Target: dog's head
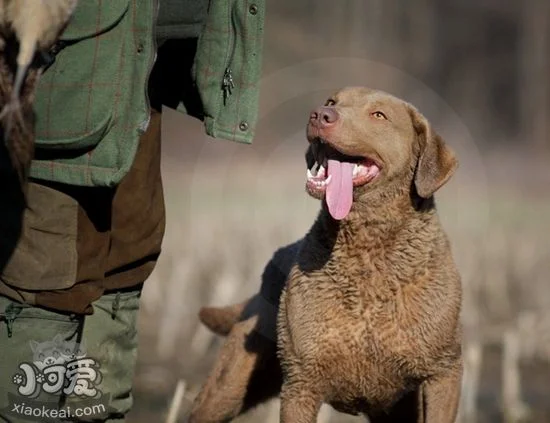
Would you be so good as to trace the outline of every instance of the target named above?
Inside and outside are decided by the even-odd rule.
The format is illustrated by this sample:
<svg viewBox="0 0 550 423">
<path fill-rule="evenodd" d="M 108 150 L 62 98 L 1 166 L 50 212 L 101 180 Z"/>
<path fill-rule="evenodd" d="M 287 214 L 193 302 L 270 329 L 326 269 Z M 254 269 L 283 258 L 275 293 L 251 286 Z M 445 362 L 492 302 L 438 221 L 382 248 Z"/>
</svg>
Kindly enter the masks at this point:
<svg viewBox="0 0 550 423">
<path fill-rule="evenodd" d="M 310 144 L 306 154 L 308 173 L 306 188 L 309 194 L 316 198 L 326 199 L 329 211 L 336 220 L 345 218 L 354 203 L 362 203 L 385 190 L 397 187 L 406 187 L 413 190 L 410 194 L 429 199 L 453 174 L 458 164 L 454 154 L 434 131 L 426 119 L 411 105 L 386 93 L 365 88 L 343 88 L 330 97 L 324 105 L 312 111 L 307 127 L 307 137 Z"/>
</svg>

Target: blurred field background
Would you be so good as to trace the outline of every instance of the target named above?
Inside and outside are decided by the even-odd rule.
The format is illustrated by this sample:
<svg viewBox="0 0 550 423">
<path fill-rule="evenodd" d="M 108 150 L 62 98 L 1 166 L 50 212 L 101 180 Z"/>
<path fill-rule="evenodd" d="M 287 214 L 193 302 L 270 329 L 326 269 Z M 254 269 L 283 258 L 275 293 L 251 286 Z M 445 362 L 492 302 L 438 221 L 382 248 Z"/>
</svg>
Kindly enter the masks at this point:
<svg viewBox="0 0 550 423">
<path fill-rule="evenodd" d="M 135 406 L 129 422 L 164 422 L 178 382 L 185 387 L 177 421 L 184 422 L 187 410 L 216 355 L 221 341 L 198 324 L 197 312 L 201 305 L 223 305 L 246 298 L 258 289 L 261 271 L 275 249 L 304 235 L 314 219 L 320 204 L 305 194 L 304 130 L 309 110 L 325 100 L 328 94 L 344 85 L 364 85 L 382 89 L 414 103 L 431 121 L 437 130 L 458 153 L 461 164 L 458 174 L 435 196 L 463 276 L 466 370 L 460 422 L 550 422 L 550 63 L 550 2 L 546 0 L 384 0 L 298 1 L 268 1 L 259 128 L 253 145 L 247 146 L 206 138 L 200 123 L 170 110 L 164 109 L 164 175 L 168 222 L 163 254 L 155 272 L 146 285 L 140 319 L 141 339 L 135 389 Z M 241 418 L 238 422 L 278 422 L 277 400 Z M 318 420 L 323 423 L 360 421 L 324 408 Z"/>
</svg>

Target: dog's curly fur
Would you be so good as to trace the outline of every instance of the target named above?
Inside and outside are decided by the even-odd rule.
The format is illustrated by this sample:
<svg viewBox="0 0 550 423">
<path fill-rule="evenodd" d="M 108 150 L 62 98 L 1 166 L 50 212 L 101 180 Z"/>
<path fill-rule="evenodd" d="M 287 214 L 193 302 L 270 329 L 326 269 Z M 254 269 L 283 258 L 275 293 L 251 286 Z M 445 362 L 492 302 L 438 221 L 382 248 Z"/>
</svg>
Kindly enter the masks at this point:
<svg viewBox="0 0 550 423">
<path fill-rule="evenodd" d="M 308 126 L 309 152 L 319 137 L 343 154 L 375 159 L 382 171 L 372 182 L 354 188 L 352 211 L 342 220 L 335 220 L 329 212 L 325 200 L 317 219 L 304 239 L 277 252 L 266 268 L 260 293 L 245 303 L 223 309 L 202 309 L 201 320 L 219 333 L 228 333 L 228 338 L 206 383 L 195 402 L 191 422 L 216 422 L 227 421 L 269 397 L 281 394 L 281 423 L 314 423 L 323 401 L 346 413 L 365 413 L 373 423 L 402 422 L 451 423 L 455 420 L 459 399 L 462 369 L 460 323 L 461 289 L 460 278 L 452 258 L 450 245 L 437 216 L 433 195 L 452 175 L 458 165 L 455 156 L 420 113 L 408 103 L 384 93 L 363 88 L 347 88 L 336 93 L 326 105 L 337 118 L 336 123 L 322 128 Z M 381 110 L 385 119 L 371 117 Z"/>
</svg>

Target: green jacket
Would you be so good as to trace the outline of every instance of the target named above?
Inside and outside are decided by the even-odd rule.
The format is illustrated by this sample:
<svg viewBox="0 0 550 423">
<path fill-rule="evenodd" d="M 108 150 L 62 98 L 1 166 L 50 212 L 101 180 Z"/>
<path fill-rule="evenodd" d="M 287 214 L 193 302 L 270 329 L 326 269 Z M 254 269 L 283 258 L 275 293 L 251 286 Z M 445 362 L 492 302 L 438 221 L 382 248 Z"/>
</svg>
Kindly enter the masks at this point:
<svg viewBox="0 0 550 423">
<path fill-rule="evenodd" d="M 36 155 L 31 168 L 31 176 L 38 179 L 82 186 L 114 186 L 122 179 L 132 164 L 139 138 L 148 126 L 150 108 L 146 87 L 156 54 L 155 37 L 155 23 L 158 7 L 157 0 L 88 0 L 79 2 L 73 18 L 61 38 L 55 60 L 42 77 L 36 95 L 37 130 Z M 207 135 L 250 144 L 256 127 L 262 51 L 265 0 L 209 0 L 207 18 L 199 38 L 197 52 L 194 59 L 193 76 L 202 106 L 200 117 L 204 121 Z M 169 35 L 177 37 L 178 26 L 174 24 Z M 181 98 L 178 109 L 185 112 Z"/>
</svg>

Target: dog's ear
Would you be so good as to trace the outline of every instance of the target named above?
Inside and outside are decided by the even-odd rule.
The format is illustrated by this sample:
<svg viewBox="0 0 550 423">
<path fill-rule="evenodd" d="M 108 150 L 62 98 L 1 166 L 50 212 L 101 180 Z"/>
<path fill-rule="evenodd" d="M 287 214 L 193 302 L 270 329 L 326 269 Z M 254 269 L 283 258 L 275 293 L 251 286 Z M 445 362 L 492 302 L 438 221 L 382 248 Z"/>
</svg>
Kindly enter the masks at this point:
<svg viewBox="0 0 550 423">
<path fill-rule="evenodd" d="M 444 141 L 433 129 L 425 117 L 419 112 L 415 108 L 411 107 L 411 119 L 419 141 L 419 152 L 417 164 L 414 177 L 414 182 L 418 195 L 423 198 L 429 198 L 442 186 L 446 183 L 456 170 L 458 163 L 454 152 L 448 147 Z"/>
</svg>

